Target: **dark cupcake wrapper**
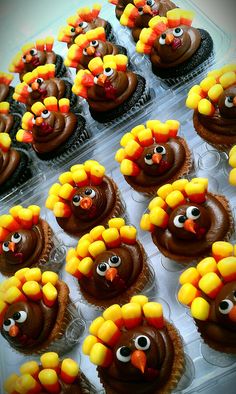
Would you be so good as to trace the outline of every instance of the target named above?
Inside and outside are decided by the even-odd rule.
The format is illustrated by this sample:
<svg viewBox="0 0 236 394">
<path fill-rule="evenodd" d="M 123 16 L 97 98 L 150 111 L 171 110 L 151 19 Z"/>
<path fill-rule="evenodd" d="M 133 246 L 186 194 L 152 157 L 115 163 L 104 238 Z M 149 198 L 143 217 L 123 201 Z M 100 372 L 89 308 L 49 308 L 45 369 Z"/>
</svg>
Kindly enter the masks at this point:
<svg viewBox="0 0 236 394">
<path fill-rule="evenodd" d="M 113 31 L 111 24 L 107 21 L 105 29 L 105 32 L 107 41 L 115 43 L 116 42 L 116 38 Z"/>
<path fill-rule="evenodd" d="M 72 85 L 69 81 L 65 80 L 63 80 L 65 84 L 65 92 L 64 96 L 70 100 L 70 108 L 77 112 L 81 113 L 81 109 L 78 102 L 78 97 L 73 93 L 72 92 Z"/>
<path fill-rule="evenodd" d="M 25 111 L 25 107 L 21 104 L 13 99 L 13 95 L 15 90 L 14 87 L 10 86 L 9 87 L 9 93 L 8 95 L 4 101 L 6 101 L 10 103 L 10 109 L 11 113 L 16 113 L 20 115 L 21 116 L 23 115 Z"/>
<path fill-rule="evenodd" d="M 64 78 L 67 74 L 67 69 L 65 65 L 64 64 L 64 60 L 61 56 L 57 54 L 56 57 L 55 65 L 56 67 L 56 77 L 59 78 L 63 77 L 64 75 Z M 69 77 L 69 74 L 68 75 Z"/>
</svg>

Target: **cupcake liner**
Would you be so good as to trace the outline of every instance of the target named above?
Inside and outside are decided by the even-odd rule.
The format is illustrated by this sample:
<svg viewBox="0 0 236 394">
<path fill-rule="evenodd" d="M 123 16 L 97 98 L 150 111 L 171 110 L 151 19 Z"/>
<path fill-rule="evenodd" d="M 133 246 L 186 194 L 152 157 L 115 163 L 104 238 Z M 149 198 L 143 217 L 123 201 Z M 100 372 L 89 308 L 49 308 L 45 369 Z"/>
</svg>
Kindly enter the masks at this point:
<svg viewBox="0 0 236 394">
<path fill-rule="evenodd" d="M 118 45 L 116 44 L 117 49 L 118 47 L 118 52 L 119 54 L 123 54 L 123 55 L 127 56 L 127 49 L 124 47 L 120 45 Z"/>
<path fill-rule="evenodd" d="M 105 126 L 112 125 L 119 123 L 124 120 L 131 116 L 133 112 L 135 112 L 145 104 L 150 98 L 150 92 L 145 80 L 141 75 L 137 74 L 136 73 L 138 81 L 137 87 L 135 91 L 130 98 L 116 108 L 112 110 L 104 112 L 99 112 L 93 111 L 89 106 L 90 113 L 93 119 L 99 122 L 104 124 Z"/>
<path fill-rule="evenodd" d="M 73 111 L 77 110 L 75 111 L 79 113 L 81 112 L 81 107 L 79 105 L 78 101 L 78 97 L 73 93 L 72 92 L 72 84 L 68 81 L 64 79 L 63 80 L 65 84 L 65 92 L 64 96 L 70 100 L 70 107 Z"/>
<path fill-rule="evenodd" d="M 116 38 L 115 36 L 111 25 L 110 22 L 106 21 L 106 25 L 105 29 L 106 39 L 107 41 L 115 43 L 116 42 Z"/>
<path fill-rule="evenodd" d="M 80 370 L 80 386 L 82 390 L 82 394 L 97 394 L 97 389 L 92 385 L 84 374 Z"/>
<path fill-rule="evenodd" d="M 9 93 L 5 100 L 3 101 L 6 101 L 10 103 L 10 107 L 11 113 L 16 113 L 22 116 L 23 115 L 25 111 L 25 107 L 24 106 L 13 99 L 13 95 L 15 90 L 14 87 L 10 86 L 9 87 Z"/>
<path fill-rule="evenodd" d="M 200 324 L 194 319 L 197 329 L 200 335 L 204 342 L 205 343 L 213 349 L 217 351 L 229 354 L 235 354 L 236 356 L 236 346 L 234 347 L 231 345 L 222 344 L 213 340 L 213 339 L 206 335 L 204 331 L 204 322 L 200 322 Z"/>
<path fill-rule="evenodd" d="M 55 63 L 56 69 L 55 76 L 58 78 L 60 78 L 67 75 L 69 76 L 68 72 L 67 74 L 67 69 L 65 65 L 64 64 L 64 60 L 60 55 L 56 54 L 56 59 Z"/>
</svg>

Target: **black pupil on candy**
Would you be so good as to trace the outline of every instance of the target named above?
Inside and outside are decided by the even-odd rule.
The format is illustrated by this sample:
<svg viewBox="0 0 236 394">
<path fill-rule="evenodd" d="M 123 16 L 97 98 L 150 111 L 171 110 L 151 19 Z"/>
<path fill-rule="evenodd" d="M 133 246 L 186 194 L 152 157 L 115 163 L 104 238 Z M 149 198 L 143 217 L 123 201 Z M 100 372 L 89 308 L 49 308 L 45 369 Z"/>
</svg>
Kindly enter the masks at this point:
<svg viewBox="0 0 236 394">
<path fill-rule="evenodd" d="M 101 263 L 100 265 L 99 263 L 99 267 L 100 271 L 105 272 L 107 268 L 107 267 L 105 263 Z"/>
<path fill-rule="evenodd" d="M 145 158 L 148 160 L 150 160 L 152 158 L 152 154 L 151 153 L 147 153 L 149 154 L 146 154 Z"/>
<path fill-rule="evenodd" d="M 110 260 L 111 260 L 112 263 L 118 263 L 119 259 L 119 257 L 117 256 L 112 256 Z"/>
<path fill-rule="evenodd" d="M 228 304 L 227 301 L 224 301 L 220 302 L 220 307 L 222 310 L 226 310 L 228 308 Z"/>
<path fill-rule="evenodd" d="M 81 22 L 80 24 L 79 22 L 79 27 L 82 27 L 83 26 L 83 22 Z"/>
<path fill-rule="evenodd" d="M 10 319 L 8 319 L 4 321 L 4 325 L 7 326 L 9 326 L 11 323 Z"/>
<path fill-rule="evenodd" d="M 37 83 L 41 84 L 42 83 L 41 79 L 37 79 Z"/>
<path fill-rule="evenodd" d="M 76 194 L 73 198 L 74 203 L 75 202 L 79 202 L 80 201 L 80 197 L 77 195 Z"/>
<path fill-rule="evenodd" d="M 176 28 L 175 31 L 177 33 L 181 32 L 180 31 L 180 28 Z"/>
<path fill-rule="evenodd" d="M 165 33 L 160 36 L 164 39 L 166 38 L 166 34 Z"/>
<path fill-rule="evenodd" d="M 92 189 L 86 189 L 84 193 L 86 194 L 84 195 L 90 195 L 92 193 Z"/>
<path fill-rule="evenodd" d="M 137 344 L 141 347 L 145 347 L 147 344 L 147 339 L 144 337 L 140 337 L 137 342 L 139 343 Z"/>
<path fill-rule="evenodd" d="M 192 211 L 192 215 L 194 216 L 198 216 L 200 213 L 199 209 L 198 208 L 194 208 Z"/>
<path fill-rule="evenodd" d="M 236 296 L 236 292 L 235 290 L 233 294 L 234 296 L 235 298 Z"/>
<path fill-rule="evenodd" d="M 231 96 L 228 97 L 228 102 L 233 103 L 233 97 Z"/>
<path fill-rule="evenodd" d="M 18 320 L 21 316 L 20 312 L 15 312 L 13 315 L 13 319 L 16 320 Z"/>
<path fill-rule="evenodd" d="M 111 67 L 110 69 L 109 67 L 105 69 L 106 72 L 110 72 L 111 71 Z"/>
<path fill-rule="evenodd" d="M 93 42 L 92 40 L 92 44 L 95 45 L 96 43 L 95 39 Z"/>
<path fill-rule="evenodd" d="M 43 114 L 47 114 L 48 112 L 48 110 L 43 110 Z"/>
<path fill-rule="evenodd" d="M 152 3 L 153 2 L 149 0 L 148 2 L 147 0 L 147 5 L 151 5 Z"/>
<path fill-rule="evenodd" d="M 20 235 L 19 233 L 15 233 L 14 236 L 15 239 L 17 239 L 21 236 Z"/>
<path fill-rule="evenodd" d="M 139 7 L 138 10 L 140 12 L 142 12 L 143 8 L 141 7 Z"/>
<path fill-rule="evenodd" d="M 34 50 L 30 50 L 30 54 L 33 55 L 34 55 Z"/>
<path fill-rule="evenodd" d="M 162 153 L 163 152 L 163 148 L 161 147 L 157 147 L 156 150 L 157 153 Z"/>
<path fill-rule="evenodd" d="M 75 28 L 73 28 L 75 27 L 71 28 L 71 32 L 75 32 Z"/>
<path fill-rule="evenodd" d="M 183 215 L 179 217 L 179 221 L 180 223 L 184 223 L 186 220 L 187 219 L 186 216 Z"/>
<path fill-rule="evenodd" d="M 120 354 L 124 357 L 128 357 L 129 356 L 131 352 L 129 348 L 125 346 L 123 346 L 120 350 Z"/>
<path fill-rule="evenodd" d="M 4 244 L 2 244 L 6 247 L 8 247 L 9 243 L 10 242 L 4 242 Z"/>
</svg>

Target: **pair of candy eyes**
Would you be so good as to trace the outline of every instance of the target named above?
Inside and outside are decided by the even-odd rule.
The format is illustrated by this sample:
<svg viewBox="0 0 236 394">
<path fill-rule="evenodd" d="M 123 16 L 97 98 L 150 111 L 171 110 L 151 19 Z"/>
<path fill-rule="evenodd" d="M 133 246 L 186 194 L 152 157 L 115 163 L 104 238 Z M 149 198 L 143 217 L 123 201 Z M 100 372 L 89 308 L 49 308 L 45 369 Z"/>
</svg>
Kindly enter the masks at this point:
<svg viewBox="0 0 236 394">
<path fill-rule="evenodd" d="M 40 116 L 44 119 L 46 119 L 50 116 L 51 112 L 45 109 L 46 110 L 43 110 Z M 32 123 L 35 124 L 35 121 L 36 117 L 32 119 Z"/>
<path fill-rule="evenodd" d="M 33 82 L 37 82 L 40 86 L 44 81 L 44 79 L 43 78 L 39 78 L 37 79 Z M 29 86 L 28 87 L 28 92 L 32 92 L 32 90 L 31 86 Z M 29 84 L 31 85 L 33 83 Z"/>
<path fill-rule="evenodd" d="M 151 343 L 150 339 L 147 336 L 141 335 L 136 338 L 135 337 L 134 344 L 136 349 L 139 350 L 145 351 L 149 349 L 151 344 Z M 118 360 L 125 363 L 130 361 L 131 357 L 131 349 L 127 346 L 123 346 L 119 348 L 118 348 L 116 352 L 116 356 Z"/>
<path fill-rule="evenodd" d="M 121 260 L 119 256 L 117 256 L 115 255 L 110 258 L 109 258 L 108 262 L 103 262 L 98 265 L 96 270 L 97 274 L 101 276 L 105 276 L 106 272 L 110 267 L 115 268 L 121 265 Z"/>
<path fill-rule="evenodd" d="M 14 233 L 11 238 L 11 242 L 14 242 L 16 244 L 20 242 L 22 238 L 22 236 L 18 233 Z M 5 242 L 4 241 L 2 248 L 4 252 L 8 252 L 9 250 L 9 246 L 8 248 L 9 242 L 9 241 Z"/>
<path fill-rule="evenodd" d="M 231 108 L 234 107 L 234 102 L 233 104 L 234 97 L 230 96 L 227 96 L 225 99 L 225 105 L 227 108 Z"/>
<path fill-rule="evenodd" d="M 84 192 L 84 193 L 87 197 L 94 198 L 96 196 L 96 192 L 92 189 L 86 189 Z M 84 197 L 77 195 L 76 194 L 73 198 L 72 203 L 73 201 L 73 205 L 78 206 L 79 206 L 81 201 Z"/>
<path fill-rule="evenodd" d="M 182 29 L 178 27 L 179 28 L 175 28 L 173 31 L 174 38 L 175 37 L 177 38 L 180 37 L 183 35 L 183 31 Z M 160 36 L 159 41 L 160 45 L 165 45 L 166 41 L 166 33 L 164 33 Z"/>
<path fill-rule="evenodd" d="M 108 76 L 108 77 L 113 75 L 114 71 L 112 68 L 108 67 L 104 69 L 103 74 L 107 76 Z M 95 76 L 94 79 L 94 83 L 96 84 L 98 83 L 98 79 L 99 75 L 97 76 Z"/>
<path fill-rule="evenodd" d="M 86 22 L 80 22 L 78 26 L 82 28 L 83 29 L 85 29 L 88 25 L 88 23 Z M 76 28 L 74 27 L 72 27 L 70 31 L 71 31 L 72 35 L 75 35 L 76 33 Z"/>
<path fill-rule="evenodd" d="M 12 318 L 10 318 L 5 321 L 4 322 L 3 327 L 6 332 L 9 332 L 10 328 L 16 324 L 14 323 L 24 323 L 26 321 L 27 317 L 27 313 L 24 311 L 18 311 L 13 314 Z"/>
<path fill-rule="evenodd" d="M 153 7 L 155 5 L 155 1 L 153 0 L 147 0 L 146 5 L 151 6 L 149 7 Z M 139 7 L 138 10 L 139 14 L 142 15 L 143 13 L 143 7 Z"/>
<path fill-rule="evenodd" d="M 219 311 L 223 314 L 227 314 L 231 311 L 234 306 L 234 305 L 232 301 L 228 299 L 225 299 L 221 301 L 219 305 Z M 233 292 L 233 297 L 236 302 L 236 291 Z"/>
<path fill-rule="evenodd" d="M 32 48 L 29 53 L 30 53 L 31 56 L 36 56 L 38 52 L 37 51 L 35 48 Z M 26 62 L 26 56 L 25 54 L 22 58 L 23 62 Z"/>
<path fill-rule="evenodd" d="M 96 47 L 100 44 L 99 43 L 97 40 L 94 40 L 90 42 L 89 45 L 89 46 Z M 83 53 L 86 57 L 88 54 L 87 53 L 87 49 L 85 48 L 83 49 Z"/>
<path fill-rule="evenodd" d="M 155 154 L 160 153 L 158 154 L 164 155 L 166 154 L 166 150 L 163 146 L 159 145 L 155 147 L 153 151 L 154 153 Z M 154 155 L 151 153 L 149 153 L 145 155 L 144 160 L 147 165 L 152 165 L 153 163 L 152 156 Z"/>
<path fill-rule="evenodd" d="M 186 215 L 178 215 L 174 218 L 173 222 L 175 226 L 179 228 L 183 228 L 184 226 L 184 224 L 187 219 L 196 220 L 200 217 L 200 211 L 197 207 L 193 206 L 191 206 L 186 209 Z"/>
</svg>

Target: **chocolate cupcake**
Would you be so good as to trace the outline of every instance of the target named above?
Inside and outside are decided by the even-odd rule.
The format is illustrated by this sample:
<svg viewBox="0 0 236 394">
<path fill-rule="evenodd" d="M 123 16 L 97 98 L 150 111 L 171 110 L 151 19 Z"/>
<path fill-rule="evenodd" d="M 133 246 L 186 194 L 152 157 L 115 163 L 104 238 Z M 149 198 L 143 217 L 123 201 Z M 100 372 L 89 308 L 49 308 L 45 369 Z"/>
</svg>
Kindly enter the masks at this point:
<svg viewBox="0 0 236 394">
<path fill-rule="evenodd" d="M 11 140 L 10 136 L 6 133 L 0 133 L 0 196 L 3 196 L 11 192 L 25 183 L 28 179 L 32 177 L 31 164 L 32 164 L 30 159 L 26 152 L 22 150 L 11 148 Z"/>
<path fill-rule="evenodd" d="M 15 87 L 15 91 L 13 96 L 15 100 L 19 101 L 25 105 L 28 111 L 30 111 L 32 105 L 37 102 L 42 102 L 47 97 L 55 96 L 58 101 L 62 98 L 66 98 L 70 100 L 70 106 L 74 109 L 77 105 L 77 97 L 71 92 L 72 84 L 66 80 L 60 79 L 55 77 L 55 64 L 45 64 L 47 65 L 40 66 L 36 68 L 31 72 L 25 74 L 23 78 L 23 82 L 19 84 Z"/>
<path fill-rule="evenodd" d="M 61 28 L 58 35 L 58 41 L 66 42 L 68 48 L 73 44 L 78 36 L 98 27 L 101 27 L 105 29 L 105 32 L 107 41 L 114 41 L 114 36 L 111 24 L 107 21 L 99 17 L 99 15 L 101 8 L 100 4 L 97 3 L 92 6 L 91 10 L 89 7 L 83 7 L 77 10 L 77 14 L 70 17 L 67 20 L 68 25 Z"/>
<path fill-rule="evenodd" d="M 0 102 L 0 133 L 8 133 L 12 140 L 12 142 L 15 146 L 16 140 L 16 135 L 18 128 L 19 130 L 21 120 L 20 116 L 16 114 L 13 114 L 14 110 L 14 106 L 13 109 L 12 109 L 9 103 L 9 102 L 4 101 L 6 102 Z"/>
<path fill-rule="evenodd" d="M 4 383 L 4 388 L 6 392 L 10 394 L 19 390 L 23 387 L 27 386 L 28 390 L 24 394 L 30 394 L 33 390 L 38 393 L 51 393 L 52 391 L 65 394 L 84 394 L 95 393 L 95 388 L 93 387 L 80 369 L 79 364 L 71 358 L 66 358 L 60 361 L 58 354 L 55 352 L 47 352 L 42 355 L 40 359 L 41 363 L 39 364 L 35 361 L 28 361 L 21 365 L 19 369 L 20 371 L 20 376 L 14 373 L 7 378 Z"/>
<path fill-rule="evenodd" d="M 160 251 L 165 256 L 180 263 L 185 264 L 194 261 L 198 261 L 209 253 L 214 242 L 221 240 L 228 240 L 232 233 L 233 229 L 233 224 L 232 215 L 228 201 L 224 196 L 211 193 L 207 191 L 207 186 L 208 180 L 203 178 L 195 178 L 190 181 L 184 179 L 177 181 L 172 184 L 166 184 L 157 190 L 157 197 L 153 199 L 149 205 L 150 212 L 143 215 L 140 224 L 141 228 L 151 232 L 153 241 Z"/>
<path fill-rule="evenodd" d="M 123 304 L 128 301 L 133 294 L 138 293 L 144 289 L 150 278 L 150 273 L 147 262 L 147 257 L 143 247 L 136 237 L 137 232 L 135 226 L 126 225 L 124 219 L 120 218 L 113 218 L 108 223 L 108 229 L 101 225 L 94 228 L 79 240 L 77 247 L 70 249 L 67 255 L 67 262 L 65 270 L 78 279 L 80 291 L 86 300 L 94 305 L 102 307 L 107 307 L 115 303 Z"/>
<path fill-rule="evenodd" d="M 125 26 L 126 26 L 132 30 L 132 35 L 135 42 L 138 42 L 142 29 L 148 27 L 149 22 L 152 18 L 156 16 L 165 17 L 168 11 L 177 8 L 175 4 L 169 0 L 134 0 L 133 2 L 129 2 L 124 9 L 122 14 L 120 18 L 120 23 Z"/>
<path fill-rule="evenodd" d="M 133 0 L 108 0 L 108 2 L 116 6 L 115 9 L 115 14 L 117 19 L 120 20 L 120 18 L 123 13 L 125 8 L 129 3 L 133 4 Z"/>
<path fill-rule="evenodd" d="M 47 351 L 53 350 L 62 354 L 68 351 L 72 345 L 66 338 L 67 330 L 72 322 L 78 315 L 78 314 L 69 297 L 69 289 L 66 283 L 58 279 L 58 275 L 52 271 L 47 271 L 42 274 L 39 268 L 35 268 L 22 272 L 22 270 L 16 272 L 15 276 L 1 283 L 1 307 L 0 311 L 1 323 L 1 334 L 12 348 L 21 353 L 32 355 L 34 353 L 41 354 Z"/>
<path fill-rule="evenodd" d="M 95 29 L 90 30 L 84 34 L 77 37 L 74 42 L 75 42 L 69 49 L 64 63 L 67 67 L 71 67 L 76 68 L 77 72 L 81 69 L 87 69 L 89 63 L 93 58 L 98 57 L 102 58 L 106 55 L 113 55 L 122 54 L 126 55 L 127 53 L 126 49 L 120 45 L 116 45 L 106 40 L 105 31 L 103 27 L 100 27 Z"/>
<path fill-rule="evenodd" d="M 131 302 L 120 307 L 117 303 L 104 311 L 103 315 L 92 322 L 89 330 L 91 334 L 84 341 L 82 349 L 84 354 L 90 356 L 90 361 L 96 365 L 98 374 L 101 382 L 107 394 L 128 394 L 132 392 L 139 394 L 144 393 L 148 394 L 169 393 L 176 387 L 184 371 L 185 362 L 182 342 L 178 332 L 173 325 L 163 318 L 162 304 L 155 302 L 149 302 L 147 297 L 141 295 L 132 297 Z"/>
<path fill-rule="evenodd" d="M 178 293 L 178 298 L 181 303 L 190 306 L 192 315 L 198 330 L 204 341 L 211 347 L 216 350 L 227 353 L 236 354 L 236 267 L 235 246 L 226 242 L 215 242 L 212 246 L 212 256 L 200 261 L 196 268 L 192 267 L 183 272 L 180 278 L 181 287 Z"/>
<path fill-rule="evenodd" d="M 63 58 L 52 50 L 53 48 L 54 38 L 51 36 L 49 36 L 44 39 L 38 39 L 35 44 L 31 42 L 32 43 L 25 44 L 22 48 L 16 55 L 13 59 L 9 67 L 10 72 L 18 73 L 21 81 L 23 81 L 23 77 L 26 73 L 31 72 L 37 67 L 41 65 L 50 64 L 55 64 L 56 68 L 56 77 L 60 78 L 61 77 L 66 74 L 67 70 L 63 63 Z"/>
<path fill-rule="evenodd" d="M 105 168 L 100 164 L 93 160 L 89 160 L 82 164 L 78 164 L 71 167 L 69 171 L 61 174 L 59 178 L 60 183 L 55 183 L 49 191 L 49 196 L 46 202 L 46 208 L 52 210 L 60 227 L 67 232 L 74 235 L 79 236 L 83 235 L 97 225 L 105 225 L 111 218 L 123 215 L 124 208 L 119 195 L 118 187 L 112 179 L 105 175 Z"/>
<path fill-rule="evenodd" d="M 197 29 L 191 26 L 193 18 L 193 12 L 180 9 L 174 9 L 167 12 L 167 18 L 157 16 L 149 21 L 149 28 L 144 28 L 141 33 L 136 48 L 137 52 L 149 54 L 153 72 L 162 79 L 172 79 L 171 83 L 186 80 L 187 75 L 191 72 L 196 71 L 197 67 L 203 64 L 203 62 L 209 58 L 213 51 L 213 42 L 211 37 L 208 32 L 202 29 Z"/>
<path fill-rule="evenodd" d="M 7 102 L 11 104 L 11 111 L 14 112 L 18 113 L 21 115 L 24 111 L 22 107 L 13 99 L 14 89 L 14 87 L 10 86 L 11 83 L 13 79 L 13 75 L 0 71 L 0 102 Z"/>
<path fill-rule="evenodd" d="M 80 115 L 70 111 L 70 101 L 65 98 L 59 100 L 55 97 L 47 97 L 41 102 L 34 103 L 31 108 L 31 112 L 26 112 L 22 118 L 22 129 L 18 130 L 16 137 L 17 141 L 30 144 L 40 159 L 52 164 L 61 161 L 69 155 L 72 151 L 77 151 L 79 146 L 87 139 L 89 138 L 89 134 L 85 129 L 85 119 Z"/>
<path fill-rule="evenodd" d="M 72 90 L 76 94 L 86 99 L 88 103 L 91 116 L 100 123 L 105 123 L 119 119 L 120 122 L 122 116 L 127 114 L 134 107 L 142 106 L 149 98 L 149 92 L 144 77 L 127 70 L 127 66 L 128 58 L 124 55 L 108 55 L 103 58 L 95 58 L 90 61 L 88 66 L 89 70 L 81 70 L 77 73 Z"/>
<path fill-rule="evenodd" d="M 188 108 L 194 109 L 193 122 L 196 131 L 200 137 L 219 150 L 228 152 L 233 145 L 236 144 L 236 64 L 229 64 L 220 69 L 209 72 L 206 78 L 201 81 L 200 85 L 196 85 L 189 91 L 186 103 Z"/>
<path fill-rule="evenodd" d="M 177 136 L 178 130 L 180 125 L 178 121 L 173 120 L 169 120 L 163 123 L 158 120 L 151 120 L 146 122 L 146 129 L 144 125 L 139 125 L 133 128 L 130 132 L 125 134 L 121 139 L 120 144 L 123 148 L 119 149 L 116 154 L 115 158 L 120 164 L 120 169 L 127 183 L 134 189 L 139 192 L 152 195 L 156 193 L 156 189 L 167 182 L 172 182 L 187 174 L 191 168 L 192 164 L 191 159 L 191 155 L 187 144 L 183 138 Z"/>
</svg>

